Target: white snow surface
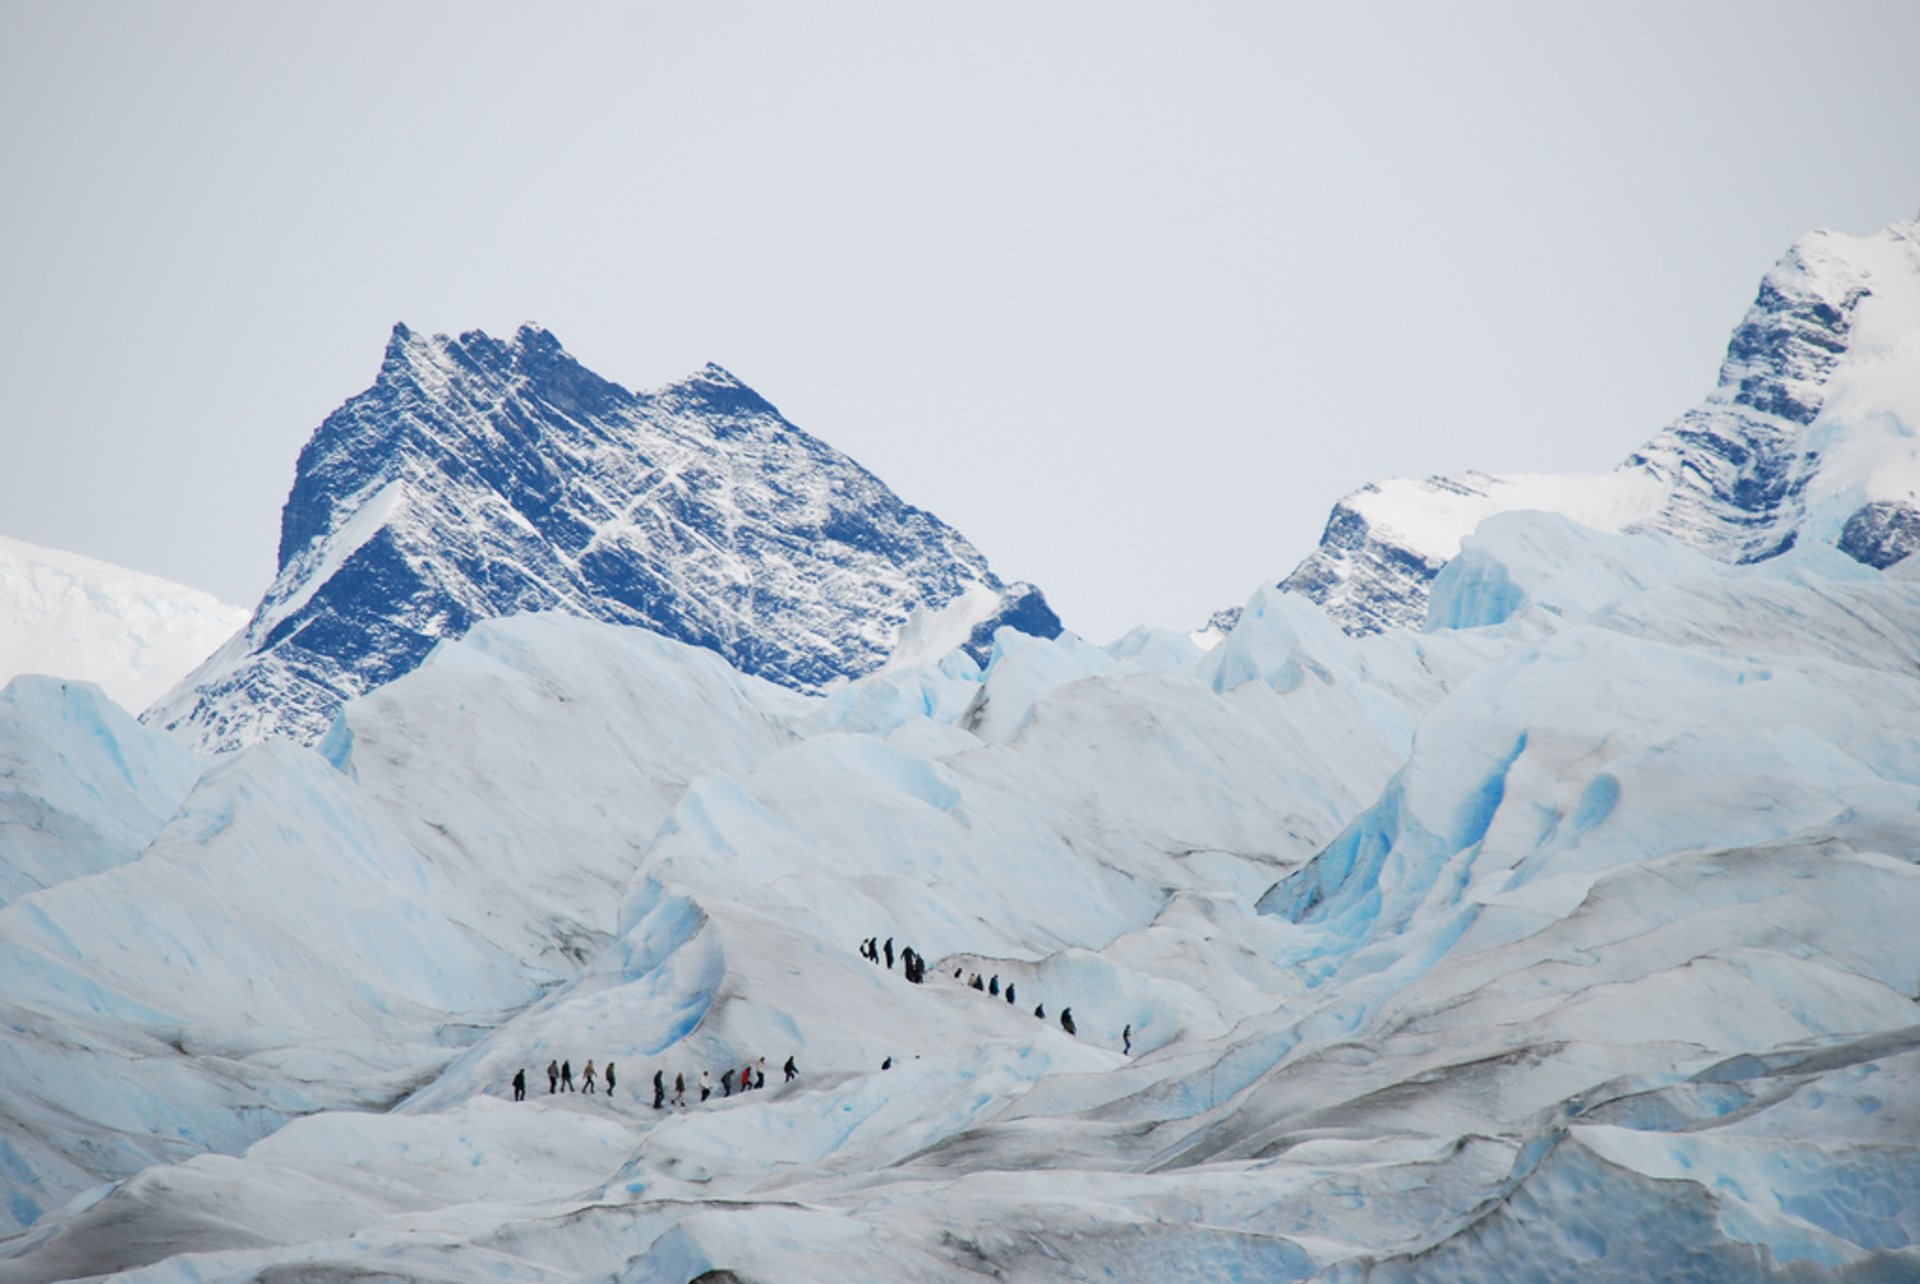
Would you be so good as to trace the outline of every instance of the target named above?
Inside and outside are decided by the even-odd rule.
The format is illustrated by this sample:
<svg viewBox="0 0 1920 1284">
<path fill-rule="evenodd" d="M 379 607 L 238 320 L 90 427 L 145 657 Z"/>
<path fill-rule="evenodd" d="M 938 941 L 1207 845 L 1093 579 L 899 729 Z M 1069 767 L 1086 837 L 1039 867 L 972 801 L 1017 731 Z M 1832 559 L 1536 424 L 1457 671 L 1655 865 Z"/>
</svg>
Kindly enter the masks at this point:
<svg viewBox="0 0 1920 1284">
<path fill-rule="evenodd" d="M 881 671 L 814 698 L 741 676 L 711 654 L 635 630 L 548 614 L 489 620 L 347 710 L 317 751 L 269 743 L 211 768 L 135 858 L 25 890 L 0 911 L 0 1177 L 16 1236 L 0 1243 L 0 1280 L 511 1279 L 769 1279 L 1914 1280 L 1920 1260 L 1920 581 L 1814 547 L 1736 568 L 1658 536 L 1605 533 L 1539 513 L 1487 521 L 1436 585 L 1431 628 L 1353 639 L 1300 596 L 1263 589 L 1213 649 L 1145 630 L 1107 647 L 1000 632 L 985 668 L 960 653 Z M 49 737 L 82 773 L 161 734 L 102 714 L 114 735 Z M 98 825 L 164 804 L 173 778 L 62 806 Z M 545 1065 L 618 1067 L 616 1092 L 548 1094 Z M 925 985 L 855 952 L 869 935 L 928 958 Z M 721 1071 L 766 1059 L 766 1088 L 721 1095 Z M 651 1108 L 653 1072 L 688 1079 L 688 1105 Z M 1018 998 L 972 990 L 975 973 Z"/>
<path fill-rule="evenodd" d="M 139 709 L 168 690 L 245 624 L 248 613 L 189 587 L 76 554 L 0 537 L 0 685 L 21 674 L 40 674 L 97 684 L 121 707 Z"/>
</svg>

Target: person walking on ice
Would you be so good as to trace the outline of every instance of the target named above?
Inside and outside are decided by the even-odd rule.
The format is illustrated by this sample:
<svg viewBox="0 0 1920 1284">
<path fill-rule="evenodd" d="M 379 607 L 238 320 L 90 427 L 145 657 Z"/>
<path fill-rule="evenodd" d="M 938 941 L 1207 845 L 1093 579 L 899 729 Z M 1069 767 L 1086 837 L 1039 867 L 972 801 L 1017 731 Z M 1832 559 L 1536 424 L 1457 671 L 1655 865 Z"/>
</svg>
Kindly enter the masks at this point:
<svg viewBox="0 0 1920 1284">
<path fill-rule="evenodd" d="M 1123 1055 L 1130 1055 L 1131 1049 L 1131 1026 L 1129 1022 L 1123 1029 Z"/>
<path fill-rule="evenodd" d="M 685 1081 L 683 1072 L 675 1072 L 673 1104 L 680 1107 L 685 1107 Z"/>
<path fill-rule="evenodd" d="M 1059 1019 L 1061 1027 L 1070 1035 L 1077 1035 L 1076 1027 L 1069 1008 L 1062 1009 Z"/>
<path fill-rule="evenodd" d="M 704 1103 L 711 1097 L 711 1083 L 709 1072 L 705 1069 L 701 1069 L 699 1086 L 700 1094 L 700 1101 Z"/>
<path fill-rule="evenodd" d="M 791 1082 L 799 1073 L 796 1066 L 794 1056 L 790 1055 L 787 1059 L 784 1065 L 785 1082 Z"/>
<path fill-rule="evenodd" d="M 604 1076 L 607 1096 L 613 1095 L 615 1087 L 615 1062 L 609 1061 L 605 1067 Z"/>
<path fill-rule="evenodd" d="M 595 1070 L 593 1062 L 590 1058 L 585 1065 L 583 1075 L 583 1092 L 587 1094 L 596 1093 Z"/>
<path fill-rule="evenodd" d="M 513 1100 L 518 1102 L 525 1100 L 525 1088 L 526 1084 L 524 1068 L 519 1068 L 512 1080 Z"/>
<path fill-rule="evenodd" d="M 653 1078 L 654 1095 L 653 1108 L 657 1110 L 662 1109 L 666 1094 L 664 1078 L 664 1071 L 657 1069 Z"/>
<path fill-rule="evenodd" d="M 559 1067 L 557 1061 L 551 1061 L 547 1071 L 549 1078 L 549 1092 L 551 1096 L 557 1090 L 559 1075 Z"/>
<path fill-rule="evenodd" d="M 723 1098 L 731 1097 L 734 1072 L 730 1067 L 723 1072 L 721 1079 L 721 1084 L 723 1091 Z"/>
<path fill-rule="evenodd" d="M 561 1068 L 561 1085 L 564 1092 L 575 1092 L 570 1060 L 562 1061 Z"/>
</svg>

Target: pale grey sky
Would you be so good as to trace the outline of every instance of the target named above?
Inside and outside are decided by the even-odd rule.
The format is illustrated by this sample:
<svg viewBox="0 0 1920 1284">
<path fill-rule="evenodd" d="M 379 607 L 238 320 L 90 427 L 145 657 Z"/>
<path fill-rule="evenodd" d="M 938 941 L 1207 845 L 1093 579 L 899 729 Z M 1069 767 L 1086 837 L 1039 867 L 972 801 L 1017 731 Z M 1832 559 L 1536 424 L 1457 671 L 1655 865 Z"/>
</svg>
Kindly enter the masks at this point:
<svg viewBox="0 0 1920 1284">
<path fill-rule="evenodd" d="M 391 323 L 447 332 L 539 321 L 604 377 L 648 388 L 713 359 L 979 544 L 1002 575 L 1039 582 L 1071 627 L 1101 641 L 1140 621 L 1187 628 L 1293 567 L 1341 493 L 1381 475 L 1606 468 L 1710 387 L 1727 334 L 1778 253 L 1815 226 L 1865 232 L 1920 210 L 1920 3 L 1515 4 L 713 3 L 679 5 L 54 3 L 0 2 L 0 532 L 176 578 L 250 607 L 272 575 L 278 516 L 301 444 L 330 409 L 370 383 Z"/>
</svg>

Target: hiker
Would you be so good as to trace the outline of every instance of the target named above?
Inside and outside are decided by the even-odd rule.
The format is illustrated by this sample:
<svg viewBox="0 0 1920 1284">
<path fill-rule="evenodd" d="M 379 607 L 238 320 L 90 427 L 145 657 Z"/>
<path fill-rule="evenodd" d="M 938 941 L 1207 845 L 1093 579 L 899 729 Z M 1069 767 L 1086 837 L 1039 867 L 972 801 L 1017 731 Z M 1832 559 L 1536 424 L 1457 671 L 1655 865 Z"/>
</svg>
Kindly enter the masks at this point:
<svg viewBox="0 0 1920 1284">
<path fill-rule="evenodd" d="M 797 1077 L 799 1072 L 796 1067 L 794 1056 L 790 1055 L 787 1059 L 784 1065 L 785 1081 L 790 1082 Z"/>
<path fill-rule="evenodd" d="M 741 1067 L 739 1077 L 740 1087 L 743 1092 L 751 1090 L 754 1086 L 753 1081 L 753 1066 L 751 1060 Z"/>
<path fill-rule="evenodd" d="M 1123 1055 L 1130 1055 L 1131 1049 L 1131 1027 L 1129 1022 L 1123 1029 Z"/>
<path fill-rule="evenodd" d="M 1070 1035 L 1076 1035 L 1076 1027 L 1069 1008 L 1062 1008 L 1059 1020 L 1061 1027 Z"/>
<path fill-rule="evenodd" d="M 610 1060 L 605 1067 L 604 1078 L 607 1096 L 613 1095 L 615 1087 L 615 1064 Z"/>
<path fill-rule="evenodd" d="M 654 1097 L 653 1108 L 657 1110 L 662 1109 L 666 1094 L 663 1070 L 657 1069 L 653 1078 Z"/>
<path fill-rule="evenodd" d="M 557 1061 L 551 1061 L 547 1071 L 550 1083 L 549 1090 L 551 1096 L 557 1089 L 559 1074 L 559 1067 Z"/>
<path fill-rule="evenodd" d="M 561 1067 L 561 1085 L 564 1091 L 569 1092 L 575 1091 L 570 1063 L 570 1059 L 562 1062 Z"/>
<path fill-rule="evenodd" d="M 704 1103 L 709 1099 L 711 1092 L 711 1083 L 707 1069 L 703 1069 L 700 1073 L 700 1101 Z"/>
<path fill-rule="evenodd" d="M 893 938 L 889 937 L 886 941 L 883 948 L 886 966 L 890 971 L 893 967 L 895 958 Z"/>
<path fill-rule="evenodd" d="M 978 991 L 984 991 L 984 986 L 982 978 L 976 973 L 971 976 L 969 983 L 970 987 Z"/>
<path fill-rule="evenodd" d="M 988 993 L 994 997 L 998 997 L 1000 993 L 1000 987 L 997 975 L 996 973 L 992 977 L 988 987 Z"/>
<path fill-rule="evenodd" d="M 1037 1004 L 1034 1010 L 1034 1016 L 1039 1019 L 1045 1019 L 1044 1004 Z"/>
<path fill-rule="evenodd" d="M 683 1072 L 676 1072 L 674 1087 L 673 1104 L 684 1108 L 685 1102 L 685 1081 Z"/>
<path fill-rule="evenodd" d="M 890 1055 L 883 1060 L 881 1068 L 884 1072 L 890 1070 L 893 1063 L 892 1057 Z"/>
<path fill-rule="evenodd" d="M 512 1080 L 513 1100 L 517 1102 L 524 1100 L 526 1082 L 524 1068 L 519 1068 Z"/>
<path fill-rule="evenodd" d="M 755 1077 L 755 1090 L 763 1089 L 765 1084 L 765 1057 L 763 1056 L 758 1059 Z"/>
<path fill-rule="evenodd" d="M 957 980 L 962 978 L 962 969 L 957 967 L 954 973 L 954 978 Z"/>
<path fill-rule="evenodd" d="M 734 1072 L 730 1067 L 723 1072 L 721 1079 L 721 1083 L 723 1091 L 723 1098 L 730 1097 L 732 1092 L 732 1084 Z"/>
<path fill-rule="evenodd" d="M 868 954 L 870 938 L 863 938 L 858 947 L 857 952 L 862 959 L 869 959 L 869 952 Z"/>
<path fill-rule="evenodd" d="M 583 1092 L 589 1094 L 596 1092 L 595 1079 L 596 1072 L 591 1057 L 585 1065 L 583 1076 Z"/>
<path fill-rule="evenodd" d="M 1005 990 L 1005 997 L 1008 1004 L 1015 1005 L 1015 984 L 1010 981 Z"/>
</svg>

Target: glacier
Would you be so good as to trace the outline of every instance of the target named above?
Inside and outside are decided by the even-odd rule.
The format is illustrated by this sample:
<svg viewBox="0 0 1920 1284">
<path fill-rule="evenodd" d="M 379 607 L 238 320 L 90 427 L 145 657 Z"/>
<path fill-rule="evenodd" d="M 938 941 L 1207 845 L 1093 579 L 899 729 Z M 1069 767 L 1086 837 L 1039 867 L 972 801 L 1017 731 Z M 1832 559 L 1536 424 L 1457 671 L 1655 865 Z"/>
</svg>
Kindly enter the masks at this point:
<svg viewBox="0 0 1920 1284">
<path fill-rule="evenodd" d="M 1819 540 L 1743 565 L 1658 531 L 1602 531 L 1555 513 L 1504 512 L 1478 524 L 1429 584 L 1425 627 L 1358 636 L 1301 594 L 1261 588 L 1211 649 L 1146 628 L 1106 646 L 1001 628 L 973 655 L 973 607 L 922 616 L 900 661 L 814 694 L 741 673 L 705 647 L 556 611 L 484 620 L 342 710 L 316 744 L 259 743 L 181 777 L 167 733 L 89 704 L 105 734 L 58 736 L 14 714 L 65 767 L 24 782 L 74 821 L 123 835 L 114 861 L 66 871 L 50 859 L 0 913 L 3 1207 L 0 1280 L 510 1279 L 1075 1278 L 1909 1280 L 1920 1266 L 1920 582 L 1912 558 L 1877 568 Z M 648 1081 L 764 1059 L 767 1088 L 655 1113 Z M 543 1092 L 548 1059 L 618 1063 L 614 1096 Z M 53 794 L 69 770 L 105 779 L 114 756 L 152 766 L 96 800 Z M 930 960 L 923 986 L 855 952 L 875 934 Z M 1015 1004 L 968 987 L 971 973 L 1018 986 Z M 57 691 L 16 682 L 11 702 L 45 709 Z"/>
</svg>

